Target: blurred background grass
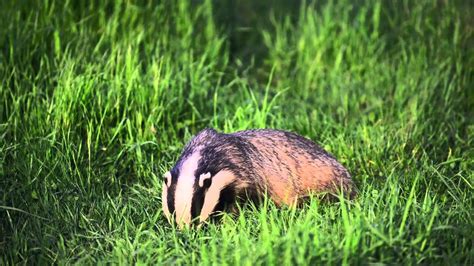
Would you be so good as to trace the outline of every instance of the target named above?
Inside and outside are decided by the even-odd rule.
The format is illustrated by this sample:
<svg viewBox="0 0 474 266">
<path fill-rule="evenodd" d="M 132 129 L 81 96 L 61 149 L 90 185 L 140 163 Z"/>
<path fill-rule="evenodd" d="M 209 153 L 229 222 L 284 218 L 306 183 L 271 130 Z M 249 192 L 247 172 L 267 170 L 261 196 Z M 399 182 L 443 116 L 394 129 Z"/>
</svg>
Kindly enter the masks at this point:
<svg viewBox="0 0 474 266">
<path fill-rule="evenodd" d="M 4 264 L 41 262 L 206 264 L 215 263 L 241 264 L 388 263 L 473 263 L 473 197 L 474 171 L 473 6 L 470 1 L 194 1 L 44 1 L 4 1 L 0 9 L 0 71 L 0 262 Z M 356 200 L 327 206 L 315 201 L 298 210 L 278 209 L 270 203 L 259 209 L 246 208 L 239 217 L 225 217 L 224 223 L 211 225 L 205 230 L 180 232 L 166 222 L 160 210 L 161 174 L 173 164 L 185 142 L 200 129 L 209 126 L 227 132 L 244 129 L 269 127 L 295 131 L 316 141 L 332 153 L 350 170 L 361 192 Z"/>
</svg>

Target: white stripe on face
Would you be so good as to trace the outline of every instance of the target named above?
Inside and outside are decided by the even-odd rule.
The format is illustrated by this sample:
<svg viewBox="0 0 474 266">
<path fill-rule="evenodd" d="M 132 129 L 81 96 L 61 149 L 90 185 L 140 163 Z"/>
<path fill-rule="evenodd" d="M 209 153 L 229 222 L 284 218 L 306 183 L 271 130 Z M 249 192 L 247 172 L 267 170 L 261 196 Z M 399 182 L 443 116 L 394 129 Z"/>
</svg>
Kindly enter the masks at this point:
<svg viewBox="0 0 474 266">
<path fill-rule="evenodd" d="M 177 180 L 176 188 L 175 193 L 175 205 L 176 221 L 179 227 L 181 227 L 185 224 L 191 224 L 191 212 L 192 200 L 194 192 L 195 172 L 198 166 L 198 162 L 201 157 L 200 155 L 200 151 L 196 151 L 184 161 L 180 170 L 180 174 Z"/>
<path fill-rule="evenodd" d="M 170 221 L 170 214 L 168 206 L 167 197 L 168 196 L 167 194 L 168 188 L 164 182 L 163 181 L 162 190 L 162 208 L 165 215 L 168 221 Z"/>
<path fill-rule="evenodd" d="M 219 172 L 212 178 L 212 182 L 210 187 L 205 195 L 205 199 L 204 202 L 203 207 L 200 214 L 200 222 L 205 221 L 210 215 L 219 201 L 220 193 L 227 185 L 233 182 L 236 178 L 233 173 L 229 171 L 224 170 Z"/>
</svg>

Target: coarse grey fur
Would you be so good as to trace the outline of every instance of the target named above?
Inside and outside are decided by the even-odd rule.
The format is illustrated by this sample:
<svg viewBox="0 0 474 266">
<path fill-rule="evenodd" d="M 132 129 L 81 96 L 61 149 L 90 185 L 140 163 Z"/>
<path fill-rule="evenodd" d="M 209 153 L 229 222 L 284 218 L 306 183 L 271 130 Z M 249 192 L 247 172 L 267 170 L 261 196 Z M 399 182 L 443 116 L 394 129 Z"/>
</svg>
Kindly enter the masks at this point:
<svg viewBox="0 0 474 266">
<path fill-rule="evenodd" d="M 174 204 L 177 197 L 192 197 L 190 209 L 192 219 L 200 216 L 206 196 L 210 193 L 216 175 L 225 170 L 230 181 L 219 189 L 218 201 L 214 208 L 213 212 L 230 210 L 238 199 L 257 201 L 267 194 L 278 205 L 290 205 L 300 203 L 311 194 L 325 192 L 343 192 L 351 197 L 355 195 L 355 189 L 349 173 L 334 157 L 310 140 L 291 132 L 269 129 L 262 129 L 241 131 L 229 134 L 219 133 L 213 129 L 204 129 L 189 141 L 175 165 L 170 172 L 171 180 L 170 184 L 162 188 L 166 190 L 166 199 L 162 200 L 172 215 L 174 208 Z M 192 195 L 176 195 L 176 186 L 185 162 L 189 162 L 189 157 L 199 155 L 196 168 L 192 170 L 194 180 L 193 187 Z M 207 174 L 208 178 L 200 181 L 200 176 Z M 203 186 L 198 185 L 199 181 Z"/>
</svg>

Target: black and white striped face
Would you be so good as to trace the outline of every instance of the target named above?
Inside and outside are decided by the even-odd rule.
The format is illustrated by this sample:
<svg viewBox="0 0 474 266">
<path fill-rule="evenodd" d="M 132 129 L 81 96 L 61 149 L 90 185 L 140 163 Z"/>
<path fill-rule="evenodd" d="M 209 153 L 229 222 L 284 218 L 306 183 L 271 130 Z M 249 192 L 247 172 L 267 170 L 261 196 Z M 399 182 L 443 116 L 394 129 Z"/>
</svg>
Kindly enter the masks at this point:
<svg viewBox="0 0 474 266">
<path fill-rule="evenodd" d="M 190 225 L 193 223 L 200 223 L 206 220 L 213 213 L 217 211 L 222 211 L 225 205 L 234 201 L 235 197 L 235 193 L 233 185 L 236 180 L 235 176 L 231 171 L 216 169 L 212 161 L 207 160 L 205 156 L 201 156 L 201 151 L 197 150 L 184 157 L 177 164 L 171 171 L 165 173 L 163 177 L 164 181 L 162 193 L 162 200 L 163 210 L 165 215 L 169 221 L 175 220 L 181 229 L 184 225 Z"/>
</svg>

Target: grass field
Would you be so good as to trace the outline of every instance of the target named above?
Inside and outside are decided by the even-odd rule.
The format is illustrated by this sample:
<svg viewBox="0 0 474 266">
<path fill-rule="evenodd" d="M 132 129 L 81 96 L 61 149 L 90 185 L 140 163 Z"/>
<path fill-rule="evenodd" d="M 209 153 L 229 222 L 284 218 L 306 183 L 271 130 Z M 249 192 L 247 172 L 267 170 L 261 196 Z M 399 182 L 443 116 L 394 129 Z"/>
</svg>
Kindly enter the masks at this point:
<svg viewBox="0 0 474 266">
<path fill-rule="evenodd" d="M 474 264 L 474 5 L 468 1 L 320 1 L 312 2 L 282 1 L 167 1 L 151 4 L 146 1 L 45 1 L 3 1 L 0 6 L 0 264 L 67 263 L 93 264 L 97 263 L 234 264 L 363 264 L 379 262 L 390 264 Z M 173 165 L 186 141 L 205 126 L 227 132 L 252 128 L 278 128 L 297 132 L 314 140 L 333 154 L 349 169 L 360 191 L 356 200 L 325 204 L 313 200 L 301 209 L 277 208 L 269 202 L 258 208 L 246 207 L 238 217 L 225 216 L 222 223 L 212 224 L 204 230 L 179 231 L 167 222 L 161 212 L 161 175 Z"/>
</svg>

